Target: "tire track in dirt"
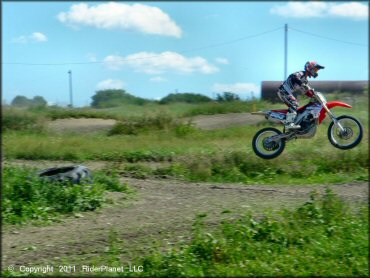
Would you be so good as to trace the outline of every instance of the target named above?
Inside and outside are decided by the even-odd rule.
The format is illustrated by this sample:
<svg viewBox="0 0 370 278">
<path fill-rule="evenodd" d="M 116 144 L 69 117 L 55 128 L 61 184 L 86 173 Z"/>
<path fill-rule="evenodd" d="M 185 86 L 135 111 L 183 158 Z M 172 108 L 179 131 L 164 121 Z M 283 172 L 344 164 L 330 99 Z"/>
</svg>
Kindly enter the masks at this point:
<svg viewBox="0 0 370 278">
<path fill-rule="evenodd" d="M 307 201 L 312 190 L 323 192 L 327 186 L 276 186 L 202 183 L 191 183 L 175 180 L 140 180 L 128 178 L 121 178 L 122 183 L 128 183 L 137 192 L 134 198 L 125 200 L 122 193 L 109 193 L 108 197 L 115 200 L 113 204 L 109 204 L 95 212 L 79 213 L 80 217 L 76 218 L 72 216 L 66 217 L 62 222 L 43 227 L 31 226 L 3 226 L 2 266 L 13 265 L 33 265 L 52 261 L 57 262 L 66 257 L 73 258 L 79 261 L 105 253 L 109 245 L 109 236 L 112 231 L 116 232 L 119 239 L 123 240 L 128 247 L 126 251 L 121 254 L 123 261 L 128 261 L 133 258 L 133 254 L 144 254 L 153 241 L 161 241 L 170 245 L 175 241 L 186 238 L 192 228 L 196 215 L 201 214 L 206 214 L 206 223 L 210 225 L 218 223 L 226 218 L 236 218 L 250 210 L 254 214 L 263 213 L 266 209 L 279 210 L 283 208 L 292 208 L 302 204 Z M 364 202 L 368 199 L 368 185 L 363 183 L 327 185 L 342 198 L 354 205 Z"/>
</svg>

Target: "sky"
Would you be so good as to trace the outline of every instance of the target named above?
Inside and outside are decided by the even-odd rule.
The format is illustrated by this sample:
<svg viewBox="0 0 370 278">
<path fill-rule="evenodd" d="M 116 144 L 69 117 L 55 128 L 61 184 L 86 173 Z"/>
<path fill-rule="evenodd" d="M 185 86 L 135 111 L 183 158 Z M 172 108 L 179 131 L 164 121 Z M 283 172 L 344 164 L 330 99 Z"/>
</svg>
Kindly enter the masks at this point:
<svg viewBox="0 0 370 278">
<path fill-rule="evenodd" d="M 288 44 L 287 52 L 288 74 L 302 69 L 306 61 L 315 61 L 325 66 L 316 80 L 368 80 L 369 73 L 368 40 L 368 2 L 179 2 L 77 2 L 9 2 L 2 2 L 2 102 L 8 104 L 18 95 L 29 97 L 42 96 L 50 104 L 69 105 L 69 77 L 72 76 L 73 106 L 78 107 L 89 106 L 92 101 L 91 97 L 99 90 L 110 89 L 122 89 L 133 95 L 149 99 L 160 99 L 171 93 L 197 93 L 213 97 L 226 91 L 236 93 L 243 99 L 260 96 L 261 82 L 284 80 L 284 25 L 288 26 L 287 38 Z"/>
</svg>

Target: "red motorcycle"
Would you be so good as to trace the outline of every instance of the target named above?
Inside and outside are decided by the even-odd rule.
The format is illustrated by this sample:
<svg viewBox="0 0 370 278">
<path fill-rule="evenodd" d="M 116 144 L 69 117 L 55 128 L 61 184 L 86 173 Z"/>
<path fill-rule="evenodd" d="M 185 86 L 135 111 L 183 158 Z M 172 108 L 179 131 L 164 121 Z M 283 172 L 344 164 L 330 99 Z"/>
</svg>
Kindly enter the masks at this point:
<svg viewBox="0 0 370 278">
<path fill-rule="evenodd" d="M 286 131 L 284 127 L 283 132 L 275 128 L 270 127 L 262 129 L 256 133 L 253 139 L 252 144 L 254 152 L 260 157 L 266 159 L 272 159 L 280 155 L 283 151 L 287 142 L 293 139 L 304 138 L 304 139 L 311 138 L 316 134 L 317 126 L 322 123 L 327 113 L 332 120 L 328 129 L 328 138 L 330 142 L 334 147 L 345 150 L 353 148 L 361 142 L 363 135 L 363 128 L 360 122 L 354 117 L 345 115 L 336 117 L 330 109 L 339 106 L 341 107 L 352 108 L 350 105 L 339 101 L 334 101 L 328 102 L 322 93 L 310 89 L 313 95 L 310 102 L 304 106 L 298 108 L 298 113 L 294 124 L 301 125 L 301 129 Z M 269 110 L 267 111 L 251 112 L 255 115 L 263 115 L 267 120 L 284 125 L 288 110 Z"/>
</svg>

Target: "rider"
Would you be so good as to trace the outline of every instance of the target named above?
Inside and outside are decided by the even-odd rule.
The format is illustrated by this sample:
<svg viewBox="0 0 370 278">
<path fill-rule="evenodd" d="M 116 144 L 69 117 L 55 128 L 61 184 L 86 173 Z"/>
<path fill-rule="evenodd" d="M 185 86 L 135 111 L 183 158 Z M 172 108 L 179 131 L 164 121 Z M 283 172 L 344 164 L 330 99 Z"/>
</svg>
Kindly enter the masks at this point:
<svg viewBox="0 0 370 278">
<path fill-rule="evenodd" d="M 277 92 L 278 97 L 289 107 L 288 112 L 286 116 L 285 127 L 288 130 L 295 129 L 299 129 L 301 125 L 296 125 L 294 122 L 297 115 L 297 111 L 299 104 L 296 98 L 294 97 L 293 92 L 298 90 L 305 94 L 309 97 L 313 97 L 313 91 L 308 85 L 308 77 L 313 78 L 317 78 L 319 69 L 323 69 L 325 68 L 314 61 L 306 63 L 304 67 L 304 71 L 299 71 L 289 75 L 286 81 L 284 81 Z"/>
</svg>

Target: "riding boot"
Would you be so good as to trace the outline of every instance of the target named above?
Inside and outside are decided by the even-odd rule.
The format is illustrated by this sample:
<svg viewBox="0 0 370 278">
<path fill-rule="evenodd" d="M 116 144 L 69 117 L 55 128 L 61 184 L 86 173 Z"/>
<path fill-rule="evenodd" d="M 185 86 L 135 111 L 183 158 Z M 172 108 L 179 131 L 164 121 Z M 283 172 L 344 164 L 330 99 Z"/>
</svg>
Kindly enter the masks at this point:
<svg viewBox="0 0 370 278">
<path fill-rule="evenodd" d="M 284 124 L 286 129 L 289 130 L 300 129 L 301 127 L 300 125 L 296 125 L 294 122 L 296 118 L 297 114 L 297 112 L 295 111 L 290 112 L 290 110 L 286 115 L 286 119 Z"/>
</svg>

